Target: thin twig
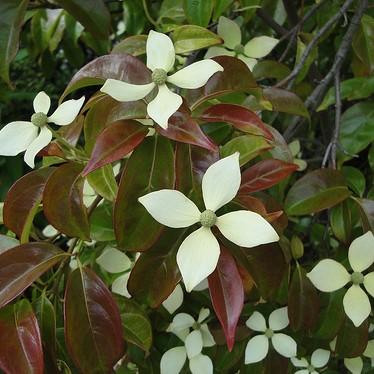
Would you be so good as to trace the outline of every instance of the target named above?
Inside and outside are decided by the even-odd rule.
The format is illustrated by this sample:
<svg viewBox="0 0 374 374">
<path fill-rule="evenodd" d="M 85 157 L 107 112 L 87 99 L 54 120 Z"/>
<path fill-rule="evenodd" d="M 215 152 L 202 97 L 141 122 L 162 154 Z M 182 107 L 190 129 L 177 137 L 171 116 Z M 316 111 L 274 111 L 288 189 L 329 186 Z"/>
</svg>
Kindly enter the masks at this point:
<svg viewBox="0 0 374 374">
<path fill-rule="evenodd" d="M 157 22 L 154 20 L 150 14 L 147 3 L 147 0 L 144 0 L 142 1 L 145 15 L 148 20 L 153 26 L 157 28 L 158 26 Z"/>
<path fill-rule="evenodd" d="M 341 115 L 342 102 L 341 101 L 340 75 L 340 70 L 337 70 L 335 74 L 335 95 L 336 99 L 335 108 L 335 125 L 332 139 L 331 144 L 331 165 L 333 169 L 336 169 L 336 153 L 340 129 Z"/>
<path fill-rule="evenodd" d="M 264 22 L 266 24 L 271 28 L 278 34 L 282 36 L 288 33 L 288 30 L 276 22 L 266 11 L 261 8 L 260 8 L 258 9 L 257 9 L 256 13 Z"/>
</svg>

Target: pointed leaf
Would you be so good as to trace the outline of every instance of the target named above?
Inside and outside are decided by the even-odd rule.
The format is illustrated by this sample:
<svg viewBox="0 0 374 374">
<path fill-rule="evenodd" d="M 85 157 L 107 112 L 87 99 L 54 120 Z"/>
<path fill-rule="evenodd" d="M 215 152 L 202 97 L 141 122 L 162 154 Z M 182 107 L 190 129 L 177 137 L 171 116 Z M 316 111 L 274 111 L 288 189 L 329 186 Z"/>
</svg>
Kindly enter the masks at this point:
<svg viewBox="0 0 374 374">
<path fill-rule="evenodd" d="M 41 202 L 44 189 L 48 178 L 55 168 L 43 168 L 31 172 L 18 179 L 13 185 L 8 192 L 4 204 L 3 214 L 4 220 L 4 224 L 20 238 L 22 242 L 28 241 L 28 235 L 30 231 L 33 219 Z"/>
<path fill-rule="evenodd" d="M 34 242 L 25 244 L 9 249 L 0 255 L 0 308 L 8 303 L 20 294 L 45 272 L 54 265 L 65 258 L 70 256 L 52 244 L 44 242 Z"/>
<path fill-rule="evenodd" d="M 250 193 L 263 190 L 269 188 L 284 179 L 290 175 L 296 170 L 298 169 L 298 165 L 287 163 L 283 161 L 274 159 L 267 159 L 261 161 L 257 163 L 253 166 L 245 170 L 242 174 L 242 179 L 241 186 L 239 192 L 243 194 Z"/>
<path fill-rule="evenodd" d="M 91 269 L 78 267 L 69 276 L 66 288 L 64 309 L 65 327 L 65 335 L 68 350 L 74 362 L 83 374 L 106 374 L 112 372 L 113 365 L 123 356 L 124 345 L 122 334 L 121 320 L 118 307 L 110 292 L 100 278 Z"/>
<path fill-rule="evenodd" d="M 27 300 L 22 300 L 17 303 L 6 307 L 0 310 L 0 334 L 2 342 L 0 346 L 0 367 L 6 374 L 19 374 L 23 373 L 44 374 L 44 365 L 41 338 L 37 321 L 30 304 Z"/>
<path fill-rule="evenodd" d="M 224 331 L 228 348 L 231 352 L 235 342 L 235 334 L 238 321 L 243 307 L 244 299 L 244 291 L 242 281 L 235 261 L 227 249 L 221 246 L 221 253 L 218 261 L 216 270 L 208 277 L 210 295 L 214 309 Z"/>
<path fill-rule="evenodd" d="M 114 209 L 114 223 L 116 236 L 119 246 L 124 249 L 134 251 L 143 251 L 149 248 L 157 239 L 162 229 L 162 225 L 155 221 L 142 205 L 138 202 L 138 198 L 152 191 L 168 188 L 173 188 L 174 184 L 174 156 L 172 147 L 168 139 L 158 136 L 146 138 L 139 147 L 137 147 L 130 157 L 121 178 L 119 189 Z"/>
<path fill-rule="evenodd" d="M 82 176 L 86 176 L 89 173 L 105 165 L 121 159 L 132 151 L 142 142 L 148 132 L 147 127 L 136 121 L 130 120 L 125 121 L 118 121 L 113 123 L 102 131 L 97 138 L 90 159 L 87 164 L 82 173 Z"/>
<path fill-rule="evenodd" d="M 78 237 L 84 240 L 89 240 L 89 226 L 86 208 L 83 203 L 83 179 L 80 175 L 83 169 L 82 165 L 71 162 L 61 166 L 54 171 L 48 180 L 44 190 L 43 199 L 43 204 L 44 212 L 48 220 L 56 229 L 69 236 L 74 237 Z"/>
<path fill-rule="evenodd" d="M 362 223 L 365 232 L 370 230 L 374 231 L 374 200 L 366 199 L 361 199 L 355 198 L 354 200 L 358 205 Z"/>
</svg>

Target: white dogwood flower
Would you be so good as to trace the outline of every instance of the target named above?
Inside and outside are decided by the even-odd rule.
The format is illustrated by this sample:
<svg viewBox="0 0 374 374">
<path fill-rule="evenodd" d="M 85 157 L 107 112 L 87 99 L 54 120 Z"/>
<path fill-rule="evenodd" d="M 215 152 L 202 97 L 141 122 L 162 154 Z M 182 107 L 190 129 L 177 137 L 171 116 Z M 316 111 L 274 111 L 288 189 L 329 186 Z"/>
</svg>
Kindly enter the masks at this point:
<svg viewBox="0 0 374 374">
<path fill-rule="evenodd" d="M 163 128 L 167 128 L 170 116 L 175 113 L 182 103 L 182 97 L 174 92 L 170 91 L 166 83 L 170 83 L 178 87 L 188 89 L 194 89 L 202 87 L 215 72 L 223 71 L 223 67 L 213 60 L 202 60 L 185 67 L 172 75 L 168 75 L 175 63 L 175 49 L 172 41 L 167 35 L 151 30 L 148 37 L 146 45 L 147 66 L 152 72 L 152 82 L 147 84 L 139 85 L 129 83 L 113 79 L 107 79 L 100 91 L 106 93 L 115 99 L 123 102 L 140 100 L 147 96 L 156 86 L 158 91 L 156 97 L 147 105 L 147 113 L 153 120 Z"/>
<path fill-rule="evenodd" d="M 295 374 L 318 374 L 320 371 L 316 369 L 321 369 L 325 367 L 330 357 L 330 351 L 323 349 L 317 349 L 312 353 L 310 362 L 304 357 L 300 359 L 293 357 L 291 359 L 292 364 L 296 367 L 301 369 L 295 372 Z"/>
<path fill-rule="evenodd" d="M 277 352 L 281 355 L 288 358 L 295 357 L 297 352 L 297 344 L 294 339 L 287 335 L 277 332 L 284 329 L 289 325 L 289 321 L 287 307 L 283 307 L 275 310 L 270 314 L 267 327 L 266 321 L 262 314 L 256 311 L 252 315 L 246 322 L 246 324 L 251 330 L 264 333 L 263 334 L 252 337 L 247 344 L 245 352 L 245 363 L 249 364 L 258 362 L 262 360 L 267 356 L 269 349 L 269 341 L 271 341 L 272 345 Z"/>
<path fill-rule="evenodd" d="M 177 284 L 177 285 L 173 291 L 169 296 L 162 304 L 169 313 L 172 314 L 182 305 L 184 297 L 182 288 L 180 284 Z"/>
<path fill-rule="evenodd" d="M 336 261 L 331 259 L 325 259 L 319 262 L 307 275 L 316 288 L 324 292 L 332 292 L 342 288 L 348 283 L 352 281 L 352 284 L 345 294 L 343 301 L 344 310 L 346 314 L 357 328 L 369 315 L 371 311 L 371 306 L 370 301 L 367 295 L 361 287 L 362 284 L 371 296 L 374 296 L 374 271 L 363 276 L 363 272 L 371 266 L 374 262 L 374 236 L 372 232 L 368 232 L 363 235 L 355 239 L 350 245 L 348 253 L 348 260 L 353 271 L 350 275 L 343 265 Z"/>
<path fill-rule="evenodd" d="M 280 40 L 266 36 L 255 37 L 248 41 L 244 46 L 241 44 L 242 40 L 241 30 L 237 23 L 223 16 L 221 16 L 218 23 L 217 30 L 218 35 L 222 37 L 224 41 L 223 46 L 214 46 L 209 48 L 204 58 L 210 58 L 223 55 L 236 57 L 243 61 L 248 66 L 251 71 L 256 64 L 258 59 L 264 57 L 269 54 L 278 43 Z"/>
<path fill-rule="evenodd" d="M 188 356 L 189 362 L 189 367 L 192 374 L 209 374 L 213 373 L 213 365 L 211 360 L 208 356 L 201 354 L 203 347 L 210 347 L 215 345 L 214 339 L 209 330 L 208 325 L 204 322 L 208 317 L 210 313 L 209 309 L 203 308 L 200 311 L 197 321 L 190 315 L 186 313 L 180 313 L 176 315 L 167 330 L 180 338 L 184 342 L 184 346 L 180 347 L 175 347 L 165 352 L 161 359 L 160 366 L 161 374 L 178 374 L 183 367 Z"/>
<path fill-rule="evenodd" d="M 279 236 L 270 224 L 259 214 L 249 211 L 242 210 L 230 212 L 217 217 L 216 211 L 231 201 L 236 195 L 240 186 L 241 180 L 239 161 L 239 152 L 213 163 L 207 170 L 202 179 L 202 188 L 203 198 L 206 210 L 201 213 L 195 204 L 182 193 L 178 191 L 168 189 L 152 192 L 139 198 L 139 202 L 144 206 L 154 219 L 166 226 L 174 228 L 184 228 L 198 223 L 202 226 L 186 237 L 180 246 L 177 253 L 177 262 L 188 293 L 198 284 L 215 270 L 220 253 L 220 245 L 210 229 L 215 225 L 228 240 L 242 247 L 252 247 L 272 242 L 279 241 Z"/>
<path fill-rule="evenodd" d="M 50 122 L 60 126 L 64 126 L 69 124 L 74 121 L 80 110 L 86 98 L 82 97 L 78 100 L 69 100 L 63 103 L 49 116 L 47 115 L 50 108 L 51 101 L 48 95 L 43 90 L 34 97 L 33 106 L 35 112 L 31 117 L 31 121 L 15 121 L 8 124 L 1 129 L 0 134 L 0 155 L 7 156 L 14 156 L 25 151 L 24 160 L 31 168 L 34 168 L 34 161 L 36 154 L 51 142 L 52 138 L 52 134 L 46 125 Z"/>
</svg>

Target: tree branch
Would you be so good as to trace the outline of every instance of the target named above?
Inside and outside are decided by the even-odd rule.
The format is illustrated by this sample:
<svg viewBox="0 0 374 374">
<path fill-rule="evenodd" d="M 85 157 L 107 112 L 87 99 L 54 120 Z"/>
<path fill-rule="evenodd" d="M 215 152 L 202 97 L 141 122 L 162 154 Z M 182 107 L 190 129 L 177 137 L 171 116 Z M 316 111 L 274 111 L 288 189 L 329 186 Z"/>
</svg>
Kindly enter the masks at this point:
<svg viewBox="0 0 374 374">
<path fill-rule="evenodd" d="M 287 34 L 288 32 L 288 30 L 279 24 L 265 11 L 261 8 L 257 9 L 256 13 L 264 22 L 266 24 L 271 28 L 278 34 L 282 36 Z"/>
</svg>

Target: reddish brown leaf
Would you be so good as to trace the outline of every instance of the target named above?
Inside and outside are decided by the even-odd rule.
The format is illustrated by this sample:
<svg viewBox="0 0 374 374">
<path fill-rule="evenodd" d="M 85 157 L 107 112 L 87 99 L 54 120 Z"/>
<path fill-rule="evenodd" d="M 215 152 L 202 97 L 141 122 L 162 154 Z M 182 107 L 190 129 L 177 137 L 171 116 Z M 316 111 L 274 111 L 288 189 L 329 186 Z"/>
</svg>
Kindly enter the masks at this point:
<svg viewBox="0 0 374 374">
<path fill-rule="evenodd" d="M 105 165 L 118 160 L 122 158 L 129 153 L 142 142 L 148 132 L 147 127 L 136 121 L 130 120 L 121 120 L 123 121 L 118 121 L 105 128 L 98 136 L 92 152 L 91 157 L 83 171 L 81 176 L 85 176 L 89 173 Z"/>
<path fill-rule="evenodd" d="M 251 193 L 269 188 L 288 176 L 297 170 L 298 166 L 294 164 L 287 163 L 283 161 L 274 159 L 268 159 L 260 161 L 253 166 L 245 170 L 242 174 L 242 180 L 240 189 L 238 193 L 244 194 Z"/>
<path fill-rule="evenodd" d="M 238 321 L 243 307 L 244 299 L 244 290 L 243 285 L 239 271 L 234 259 L 228 251 L 227 249 L 221 246 L 221 253 L 215 271 L 208 277 L 209 289 L 213 306 L 216 314 L 221 324 L 225 334 L 228 349 L 231 351 L 235 342 L 235 334 Z"/>
<path fill-rule="evenodd" d="M 76 163 L 72 162 L 61 166 L 54 171 L 48 180 L 44 190 L 43 199 L 43 206 L 44 212 L 48 220 L 56 229 L 69 236 L 74 237 L 78 237 L 84 240 L 89 240 L 89 226 L 86 207 L 83 204 L 83 179 L 80 175 L 84 166 Z"/>
<path fill-rule="evenodd" d="M 191 118 L 187 110 L 182 109 L 175 113 L 169 120 L 169 124 L 167 129 L 164 129 L 159 126 L 156 127 L 156 129 L 159 133 L 168 138 L 180 142 L 195 145 L 212 151 L 216 151 L 218 149 L 217 145 L 210 140 L 204 133 L 201 129 L 199 125 L 195 120 Z"/>
<path fill-rule="evenodd" d="M 83 374 L 103 374 L 112 373 L 114 364 L 123 356 L 124 344 L 122 336 L 122 328 L 121 319 L 118 306 L 103 281 L 90 269 L 78 267 L 69 276 L 66 288 L 64 309 L 65 329 L 65 336 L 68 350 L 74 362 Z"/>
<path fill-rule="evenodd" d="M 8 303 L 20 294 L 46 271 L 58 262 L 65 258 L 69 255 L 50 243 L 42 242 L 35 242 L 25 244 L 9 249 L 0 255 L 0 308 Z"/>
<path fill-rule="evenodd" d="M 54 168 L 43 168 L 31 172 L 25 175 L 14 183 L 8 192 L 5 200 L 3 214 L 4 224 L 21 238 L 24 231 L 27 235 L 32 224 L 32 220 L 41 201 L 46 182 L 51 173 L 53 172 Z M 27 241 L 27 237 L 23 238 Z"/>
<path fill-rule="evenodd" d="M 0 351 L 0 368 L 7 374 L 20 374 L 24 373 L 37 374 L 44 374 L 44 366 L 43 355 L 40 332 L 38 326 L 37 321 L 30 304 L 27 300 L 22 300 L 17 303 L 6 307 L 0 310 L 0 334 L 1 338 Z"/>
<path fill-rule="evenodd" d="M 263 136 L 270 140 L 274 139 L 271 133 L 261 119 L 251 110 L 242 106 L 233 104 L 218 104 L 210 107 L 198 118 L 205 122 L 226 122 L 243 132 L 255 135 Z"/>
</svg>

